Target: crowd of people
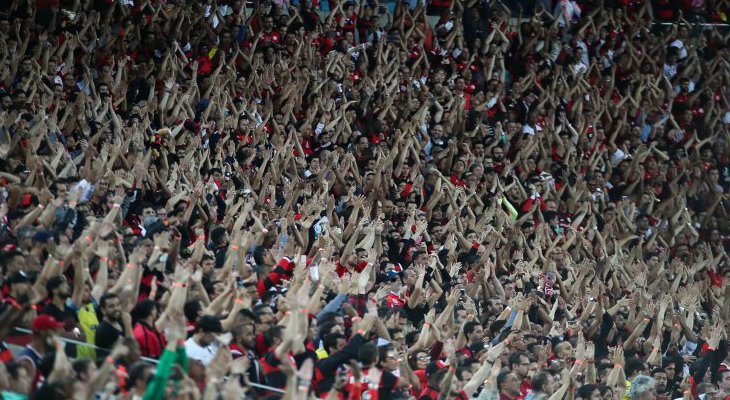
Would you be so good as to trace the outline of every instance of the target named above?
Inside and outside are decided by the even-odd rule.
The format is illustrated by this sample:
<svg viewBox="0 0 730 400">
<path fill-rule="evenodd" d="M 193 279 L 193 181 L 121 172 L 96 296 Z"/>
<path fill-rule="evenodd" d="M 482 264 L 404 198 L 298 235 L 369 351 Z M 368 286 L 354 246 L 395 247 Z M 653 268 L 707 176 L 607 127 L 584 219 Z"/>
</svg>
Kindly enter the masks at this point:
<svg viewBox="0 0 730 400">
<path fill-rule="evenodd" d="M 730 397 L 730 275 L 730 35 L 727 0 L 406 0 L 399 2 L 318 0 L 5 0 L 0 8 L 0 392 L 3 399 L 161 399 L 494 400 L 724 400 Z"/>
</svg>

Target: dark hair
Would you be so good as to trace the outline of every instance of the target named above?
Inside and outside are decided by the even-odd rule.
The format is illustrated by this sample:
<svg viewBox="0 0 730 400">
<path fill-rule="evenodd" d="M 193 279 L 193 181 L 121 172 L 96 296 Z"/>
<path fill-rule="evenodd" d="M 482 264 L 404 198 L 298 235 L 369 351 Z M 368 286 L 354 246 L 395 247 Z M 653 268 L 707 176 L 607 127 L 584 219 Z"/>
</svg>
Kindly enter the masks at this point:
<svg viewBox="0 0 730 400">
<path fill-rule="evenodd" d="M 590 397 L 593 392 L 593 391 L 597 389 L 597 386 L 593 384 L 587 384 L 580 386 L 576 392 L 576 397 L 586 399 L 590 398 Z"/>
<path fill-rule="evenodd" d="M 392 352 L 395 351 L 394 345 L 390 344 L 389 345 L 381 346 L 377 347 L 378 351 L 378 363 L 384 362 L 387 358 L 387 356 L 388 352 Z"/>
<path fill-rule="evenodd" d="M 524 352 L 514 352 L 510 354 L 508 358 L 508 366 L 511 368 L 513 364 L 519 364 L 521 356 L 522 357 L 523 356 L 527 357 L 527 354 Z"/>
<path fill-rule="evenodd" d="M 466 372 L 471 372 L 470 368 L 464 367 L 458 367 L 456 370 L 456 375 L 457 379 L 463 383 L 464 379 L 463 378 L 463 373 Z"/>
<path fill-rule="evenodd" d="M 140 301 L 135 305 L 131 312 L 133 324 L 135 324 L 139 321 L 148 318 L 153 312 L 157 307 L 156 301 L 148 298 Z"/>
<path fill-rule="evenodd" d="M 114 293 L 106 293 L 100 298 L 99 303 L 99 307 L 103 309 L 103 308 L 107 308 L 106 307 L 107 302 L 111 299 L 118 298 L 118 297 L 119 296 Z"/>
<path fill-rule="evenodd" d="M 361 346 L 358 352 L 358 360 L 365 366 L 369 366 L 375 364 L 378 358 L 378 350 L 376 346 L 373 342 L 367 342 Z"/>
<path fill-rule="evenodd" d="M 127 390 L 131 389 L 135 385 L 137 381 L 144 378 L 144 374 L 145 370 L 152 367 L 146 362 L 142 361 L 138 361 L 131 365 L 131 366 L 128 370 Z"/>
<path fill-rule="evenodd" d="M 502 390 L 502 386 L 508 375 L 512 373 L 509 371 L 502 371 L 504 372 L 500 372 L 497 377 L 497 382 L 498 390 Z"/>
<path fill-rule="evenodd" d="M 473 333 L 476 328 L 477 327 L 481 325 L 478 322 L 474 321 L 470 321 L 465 324 L 464 329 L 464 333 L 467 337 Z"/>
<path fill-rule="evenodd" d="M 213 229 L 210 235 L 210 237 L 215 246 L 222 245 L 225 238 L 226 232 L 226 228 L 224 227 L 218 227 L 214 229 Z"/>
<path fill-rule="evenodd" d="M 92 360 L 88 359 L 80 359 L 82 360 L 77 360 L 72 363 L 72 367 L 77 376 L 83 373 L 88 373 Z"/>
<path fill-rule="evenodd" d="M 548 384 L 548 380 L 551 375 L 549 372 L 541 371 L 534 375 L 531 381 L 531 384 L 534 392 L 540 392 L 545 390 L 545 386 Z"/>
<path fill-rule="evenodd" d="M 198 298 L 194 298 L 185 302 L 183 311 L 185 316 L 188 321 L 194 323 L 197 321 L 199 312 L 202 311 L 202 306 Z"/>
<path fill-rule="evenodd" d="M 274 340 L 281 337 L 283 332 L 283 327 L 278 325 L 274 325 L 269 328 L 263 335 L 265 345 L 269 347 L 274 346 Z"/>
<path fill-rule="evenodd" d="M 636 372 L 645 369 L 645 365 L 643 361 L 637 358 L 629 358 L 625 364 L 625 373 L 627 377 L 631 376 Z"/>
<path fill-rule="evenodd" d="M 400 306 L 395 306 L 397 307 L 393 307 L 386 313 L 385 318 L 386 320 L 390 318 L 395 314 L 399 314 L 401 318 L 408 318 L 408 315 L 404 308 Z"/>
<path fill-rule="evenodd" d="M 331 349 L 336 349 L 338 340 L 343 339 L 341 340 L 346 340 L 345 334 L 334 332 L 336 333 L 329 333 L 324 336 L 322 340 L 322 344 L 325 350 L 330 355 L 332 355 Z"/>
</svg>

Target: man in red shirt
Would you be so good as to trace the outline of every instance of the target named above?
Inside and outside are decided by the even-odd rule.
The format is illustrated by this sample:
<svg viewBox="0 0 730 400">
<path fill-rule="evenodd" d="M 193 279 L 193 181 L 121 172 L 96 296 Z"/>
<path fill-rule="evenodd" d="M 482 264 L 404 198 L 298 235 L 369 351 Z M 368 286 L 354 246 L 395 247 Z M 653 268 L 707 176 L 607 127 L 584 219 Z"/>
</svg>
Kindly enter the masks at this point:
<svg viewBox="0 0 730 400">
<path fill-rule="evenodd" d="M 499 390 L 500 396 L 500 400 L 515 400 L 520 393 L 520 381 L 516 375 L 512 372 L 503 372 L 498 375 L 497 379 L 497 383 Z"/>
<path fill-rule="evenodd" d="M 273 17 L 269 15 L 262 18 L 263 26 L 263 31 L 260 40 L 261 44 L 275 43 L 276 45 L 280 44 L 281 40 L 281 34 L 274 30 L 274 24 Z"/>
</svg>

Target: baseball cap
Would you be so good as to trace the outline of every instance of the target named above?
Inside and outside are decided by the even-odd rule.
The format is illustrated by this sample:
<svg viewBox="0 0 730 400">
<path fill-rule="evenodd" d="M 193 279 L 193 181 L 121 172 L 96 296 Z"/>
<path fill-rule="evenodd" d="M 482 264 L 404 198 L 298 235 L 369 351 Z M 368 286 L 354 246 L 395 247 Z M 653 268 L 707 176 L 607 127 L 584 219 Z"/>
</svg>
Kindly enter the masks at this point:
<svg viewBox="0 0 730 400">
<path fill-rule="evenodd" d="M 8 285 L 11 285 L 23 283 L 29 283 L 30 281 L 29 277 L 22 271 L 18 271 L 10 275 L 10 276 L 7 280 Z"/>
<path fill-rule="evenodd" d="M 223 331 L 222 325 L 219 319 L 213 316 L 208 315 L 204 315 L 198 319 L 197 328 L 202 331 L 212 333 L 222 333 Z"/>
<path fill-rule="evenodd" d="M 33 241 L 38 242 L 44 243 L 49 241 L 49 240 L 53 239 L 53 233 L 48 231 L 37 231 L 33 236 Z"/>
<path fill-rule="evenodd" d="M 45 331 L 46 330 L 59 329 L 65 326 L 65 324 L 61 322 L 56 321 L 53 317 L 47 314 L 41 314 L 36 317 L 33 321 L 31 325 L 32 331 L 37 332 Z"/>
</svg>

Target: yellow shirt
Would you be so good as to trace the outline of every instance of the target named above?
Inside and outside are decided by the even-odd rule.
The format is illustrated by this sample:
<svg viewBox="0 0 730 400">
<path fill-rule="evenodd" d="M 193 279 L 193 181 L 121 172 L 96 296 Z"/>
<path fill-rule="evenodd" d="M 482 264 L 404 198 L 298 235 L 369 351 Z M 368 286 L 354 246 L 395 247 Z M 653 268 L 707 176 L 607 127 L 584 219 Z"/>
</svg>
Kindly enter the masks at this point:
<svg viewBox="0 0 730 400">
<path fill-rule="evenodd" d="M 78 309 L 78 320 L 83 329 L 86 336 L 86 342 L 92 346 L 77 346 L 77 359 L 89 359 L 96 360 L 96 354 L 94 346 L 95 342 L 95 333 L 99 323 L 95 310 L 94 303 L 90 303 L 83 306 Z"/>
</svg>

